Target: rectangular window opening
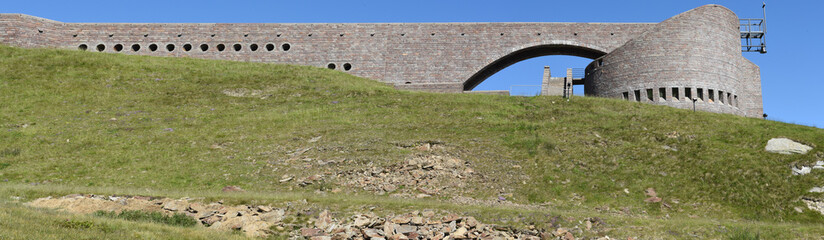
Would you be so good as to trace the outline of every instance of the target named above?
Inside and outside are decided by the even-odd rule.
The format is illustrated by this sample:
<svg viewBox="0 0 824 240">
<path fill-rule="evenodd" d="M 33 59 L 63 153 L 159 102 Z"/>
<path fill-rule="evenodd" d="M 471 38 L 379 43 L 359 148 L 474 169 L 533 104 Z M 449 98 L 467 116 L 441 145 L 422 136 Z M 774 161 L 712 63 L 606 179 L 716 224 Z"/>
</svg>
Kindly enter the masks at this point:
<svg viewBox="0 0 824 240">
<path fill-rule="evenodd" d="M 646 89 L 647 97 L 648 101 L 653 101 L 653 89 Z"/>
<path fill-rule="evenodd" d="M 684 94 L 685 92 L 685 98 L 689 100 L 692 100 L 692 95 L 691 88 L 685 88 Z"/>
<path fill-rule="evenodd" d="M 677 88 L 672 88 L 672 99 L 675 100 L 679 100 L 680 98 L 679 93 L 679 89 Z"/>
<path fill-rule="evenodd" d="M 734 103 L 735 107 L 739 107 L 739 105 L 738 96 L 736 95 L 734 95 Z"/>
<path fill-rule="evenodd" d="M 697 94 L 698 100 L 703 101 L 704 101 L 704 93 L 702 88 L 697 88 Z"/>
<path fill-rule="evenodd" d="M 623 99 L 625 100 L 629 100 L 629 92 L 623 92 Z"/>
<path fill-rule="evenodd" d="M 730 106 L 734 105 L 733 102 L 732 98 L 731 93 L 728 92 L 726 97 L 727 101 L 727 104 L 732 105 Z"/>
<path fill-rule="evenodd" d="M 641 100 L 640 94 L 641 94 L 640 90 L 635 90 L 634 93 L 635 97 L 635 101 L 640 102 Z"/>
<path fill-rule="evenodd" d="M 708 89 L 708 102 L 712 103 L 713 102 L 715 101 L 714 92 L 714 90 L 710 89 Z"/>
<path fill-rule="evenodd" d="M 666 101 L 667 100 L 666 95 L 666 89 L 664 88 L 659 88 L 659 96 L 662 101 Z"/>
<path fill-rule="evenodd" d="M 717 98 L 719 102 L 723 104 L 725 102 L 724 99 L 724 92 L 719 90 L 718 92 L 717 90 L 717 96 L 718 94 Z"/>
</svg>

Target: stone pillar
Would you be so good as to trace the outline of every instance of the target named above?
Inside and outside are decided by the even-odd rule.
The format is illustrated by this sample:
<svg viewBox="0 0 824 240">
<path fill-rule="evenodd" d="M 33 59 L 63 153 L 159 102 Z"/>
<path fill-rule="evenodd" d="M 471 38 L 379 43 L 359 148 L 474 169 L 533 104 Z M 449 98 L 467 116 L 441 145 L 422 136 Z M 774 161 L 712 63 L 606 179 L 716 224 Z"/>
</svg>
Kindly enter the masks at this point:
<svg viewBox="0 0 824 240">
<path fill-rule="evenodd" d="M 542 84 L 542 88 L 541 95 L 550 96 L 561 96 L 564 94 L 565 78 L 561 77 L 551 77 L 550 66 L 544 66 L 544 72 Z"/>
<path fill-rule="evenodd" d="M 549 83 L 551 75 L 550 68 L 549 66 L 545 66 L 544 69 L 542 81 L 541 90 L 541 95 L 549 95 Z"/>
<path fill-rule="evenodd" d="M 564 97 L 571 97 L 573 93 L 573 85 L 574 87 L 572 72 L 572 68 L 567 68 L 565 81 L 564 82 L 564 94 L 563 92 Z"/>
</svg>

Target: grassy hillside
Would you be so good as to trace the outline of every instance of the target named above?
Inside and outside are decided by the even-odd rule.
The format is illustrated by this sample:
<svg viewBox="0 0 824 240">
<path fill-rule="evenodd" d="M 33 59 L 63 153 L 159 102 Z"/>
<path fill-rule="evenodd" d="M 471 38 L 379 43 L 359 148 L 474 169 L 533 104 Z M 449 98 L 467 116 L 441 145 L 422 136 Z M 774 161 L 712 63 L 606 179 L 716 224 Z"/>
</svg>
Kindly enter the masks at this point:
<svg viewBox="0 0 824 240">
<path fill-rule="evenodd" d="M 295 193 L 308 198 L 337 189 L 334 199 L 420 191 L 401 185 L 396 190 L 370 191 L 350 185 L 346 173 L 376 167 L 389 167 L 415 157 L 442 156 L 461 159 L 475 172 L 459 186 L 446 184 L 441 193 L 420 202 L 448 201 L 459 195 L 487 202 L 501 198 L 520 204 L 542 204 L 558 211 L 595 215 L 665 219 L 670 218 L 741 221 L 780 222 L 820 225 L 824 217 L 805 208 L 800 197 L 823 197 L 821 193 L 806 193 L 810 188 L 824 185 L 824 170 L 801 176 L 791 176 L 791 165 L 807 165 L 824 158 L 824 129 L 721 114 L 704 113 L 609 99 L 577 97 L 568 102 L 558 97 L 512 97 L 469 94 L 440 94 L 398 91 L 384 84 L 336 71 L 314 67 L 172 58 L 163 58 L 44 49 L 27 50 L 0 45 L 0 187 L 4 196 L 24 196 L 24 200 L 78 189 L 123 194 L 142 192 L 183 192 L 207 195 L 231 184 L 261 195 Z M 786 137 L 816 147 L 807 155 L 781 155 L 764 152 L 766 141 L 775 137 Z M 326 178 L 308 186 L 299 186 L 296 180 L 317 174 Z M 655 188 L 662 203 L 643 202 L 647 188 Z M 296 179 L 280 183 L 286 174 Z M 794 210 L 795 206 L 807 210 L 801 213 Z M 639 225 L 627 219 L 624 224 Z M 0 212 L 0 217 L 15 213 Z"/>
</svg>

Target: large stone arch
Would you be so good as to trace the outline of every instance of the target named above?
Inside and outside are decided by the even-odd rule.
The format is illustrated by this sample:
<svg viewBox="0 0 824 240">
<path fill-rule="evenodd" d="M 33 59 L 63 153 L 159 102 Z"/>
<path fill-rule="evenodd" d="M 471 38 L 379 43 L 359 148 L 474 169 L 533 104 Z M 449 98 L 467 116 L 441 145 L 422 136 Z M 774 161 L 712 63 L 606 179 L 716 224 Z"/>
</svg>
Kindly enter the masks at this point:
<svg viewBox="0 0 824 240">
<path fill-rule="evenodd" d="M 468 91 L 473 89 L 479 84 L 496 73 L 518 62 L 537 57 L 553 55 L 567 55 L 595 59 L 603 56 L 607 54 L 604 50 L 600 50 L 596 47 L 573 43 L 574 42 L 566 42 L 562 43 L 551 43 L 524 47 L 499 58 L 484 66 L 470 77 L 463 83 L 463 90 Z"/>
</svg>

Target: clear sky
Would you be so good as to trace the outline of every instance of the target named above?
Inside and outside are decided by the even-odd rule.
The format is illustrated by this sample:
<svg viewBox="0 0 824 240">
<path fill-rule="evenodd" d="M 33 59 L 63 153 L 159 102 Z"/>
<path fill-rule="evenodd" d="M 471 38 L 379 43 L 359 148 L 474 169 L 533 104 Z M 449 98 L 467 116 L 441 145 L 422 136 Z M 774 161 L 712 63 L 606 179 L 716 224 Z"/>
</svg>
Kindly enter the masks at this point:
<svg viewBox="0 0 824 240">
<path fill-rule="evenodd" d="M 695 0 L 666 1 L 614 0 L 586 0 L 582 1 L 556 0 L 505 1 L 497 0 L 423 0 L 405 1 L 377 0 L 373 1 L 357 0 L 314 1 L 310 0 L 274 1 L 202 1 L 184 0 L 102 1 L 74 0 L 70 1 L 6 0 L 0 6 L 1 13 L 22 13 L 64 22 L 103 22 L 236 23 L 285 23 L 396 22 L 658 22 L 704 4 L 721 4 L 735 12 L 741 18 L 758 18 L 762 16 L 761 1 L 751 0 L 717 1 Z M 768 54 L 744 53 L 746 57 L 761 67 L 764 110 L 772 120 L 815 126 L 824 128 L 824 77 L 818 70 L 824 69 L 818 48 L 824 39 L 824 33 L 817 24 L 824 8 L 824 1 L 816 0 L 767 0 L 768 30 L 767 38 Z M 475 89 L 509 89 L 513 85 L 539 85 L 544 65 L 550 65 L 554 76 L 562 76 L 567 68 L 582 68 L 588 63 L 588 59 L 566 56 L 547 56 L 522 61 L 498 73 Z"/>
</svg>

